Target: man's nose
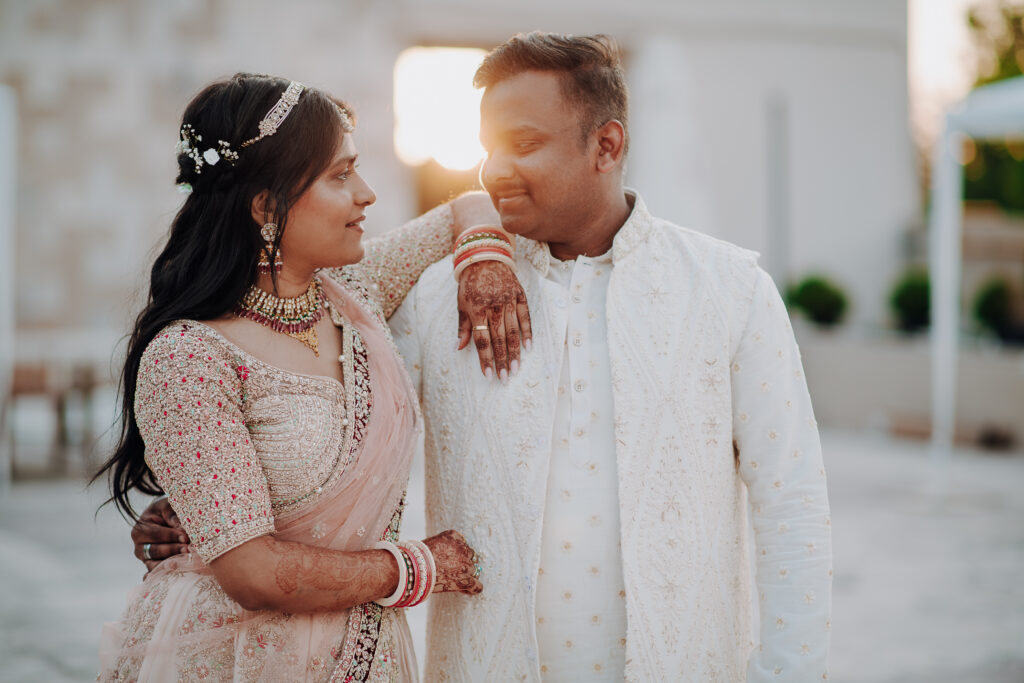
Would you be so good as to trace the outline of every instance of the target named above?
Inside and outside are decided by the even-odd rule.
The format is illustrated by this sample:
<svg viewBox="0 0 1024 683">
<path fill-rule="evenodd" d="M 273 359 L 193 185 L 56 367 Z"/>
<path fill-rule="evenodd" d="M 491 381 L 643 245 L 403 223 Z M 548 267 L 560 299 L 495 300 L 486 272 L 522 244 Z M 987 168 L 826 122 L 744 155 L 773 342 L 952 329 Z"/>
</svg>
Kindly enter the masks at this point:
<svg viewBox="0 0 1024 683">
<path fill-rule="evenodd" d="M 512 167 L 506 155 L 498 153 L 493 153 L 486 158 L 481 166 L 479 179 L 481 184 L 485 189 L 489 189 L 502 181 L 512 177 Z"/>
</svg>

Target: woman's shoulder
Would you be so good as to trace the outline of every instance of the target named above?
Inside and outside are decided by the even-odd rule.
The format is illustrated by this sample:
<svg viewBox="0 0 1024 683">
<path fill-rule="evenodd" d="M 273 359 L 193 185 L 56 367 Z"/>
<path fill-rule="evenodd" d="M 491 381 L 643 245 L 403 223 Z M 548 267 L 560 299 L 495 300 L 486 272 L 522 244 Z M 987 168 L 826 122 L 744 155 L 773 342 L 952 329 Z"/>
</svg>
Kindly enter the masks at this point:
<svg viewBox="0 0 1024 683">
<path fill-rule="evenodd" d="M 193 371 L 204 371 L 209 374 L 232 371 L 234 354 L 229 343 L 212 328 L 195 320 L 177 320 L 162 328 L 147 345 L 140 362 L 140 373 L 149 371 L 161 376 L 171 371 L 178 373 Z"/>
<path fill-rule="evenodd" d="M 379 286 L 377 282 L 367 270 L 368 266 L 362 262 L 342 267 L 325 269 L 320 271 L 321 275 L 329 279 L 346 290 L 356 298 L 358 302 L 364 305 L 366 309 L 378 315 L 382 316 L 383 307 L 380 298 Z"/>
</svg>

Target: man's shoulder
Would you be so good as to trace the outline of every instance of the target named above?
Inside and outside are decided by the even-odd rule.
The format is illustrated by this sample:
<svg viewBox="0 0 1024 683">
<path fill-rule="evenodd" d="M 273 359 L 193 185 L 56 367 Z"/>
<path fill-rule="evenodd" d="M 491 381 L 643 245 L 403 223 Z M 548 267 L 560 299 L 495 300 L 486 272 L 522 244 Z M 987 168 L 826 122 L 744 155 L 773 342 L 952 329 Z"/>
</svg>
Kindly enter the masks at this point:
<svg viewBox="0 0 1024 683">
<path fill-rule="evenodd" d="M 758 252 L 751 250 L 692 228 L 684 227 L 652 215 L 652 234 L 680 248 L 685 249 L 697 255 L 712 256 L 719 259 L 732 260 L 755 264 L 759 256 Z"/>
<path fill-rule="evenodd" d="M 694 229 L 680 226 L 667 220 L 652 216 L 650 234 L 645 246 L 653 252 L 672 255 L 678 263 L 690 265 L 685 270 L 725 283 L 739 292 L 745 293 L 752 288 L 759 268 L 758 261 L 759 253 Z"/>
</svg>

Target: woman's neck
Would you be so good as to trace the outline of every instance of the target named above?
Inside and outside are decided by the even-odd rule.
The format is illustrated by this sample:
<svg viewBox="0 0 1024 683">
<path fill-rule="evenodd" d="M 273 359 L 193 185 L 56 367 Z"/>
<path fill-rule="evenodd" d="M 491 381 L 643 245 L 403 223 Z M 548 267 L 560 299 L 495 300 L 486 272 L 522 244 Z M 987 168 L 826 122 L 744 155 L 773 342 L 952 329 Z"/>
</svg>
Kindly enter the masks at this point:
<svg viewBox="0 0 1024 683">
<path fill-rule="evenodd" d="M 283 298 L 294 298 L 306 292 L 316 271 L 297 272 L 286 267 L 277 276 L 277 287 L 276 296 Z M 270 274 L 260 274 L 255 284 L 261 289 L 268 292 L 274 293 L 274 284 Z"/>
</svg>

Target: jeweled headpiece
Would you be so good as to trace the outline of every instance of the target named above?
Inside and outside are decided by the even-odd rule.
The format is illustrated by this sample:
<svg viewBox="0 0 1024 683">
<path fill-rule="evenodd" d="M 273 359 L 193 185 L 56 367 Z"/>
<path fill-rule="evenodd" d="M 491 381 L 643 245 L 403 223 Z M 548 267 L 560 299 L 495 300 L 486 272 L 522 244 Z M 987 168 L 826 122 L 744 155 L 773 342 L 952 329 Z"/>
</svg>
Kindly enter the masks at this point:
<svg viewBox="0 0 1024 683">
<path fill-rule="evenodd" d="M 240 144 L 240 148 L 245 148 L 266 137 L 273 135 L 286 118 L 297 103 L 301 94 L 305 88 L 303 84 L 292 80 L 278 101 L 259 124 L 259 135 Z"/>
</svg>

